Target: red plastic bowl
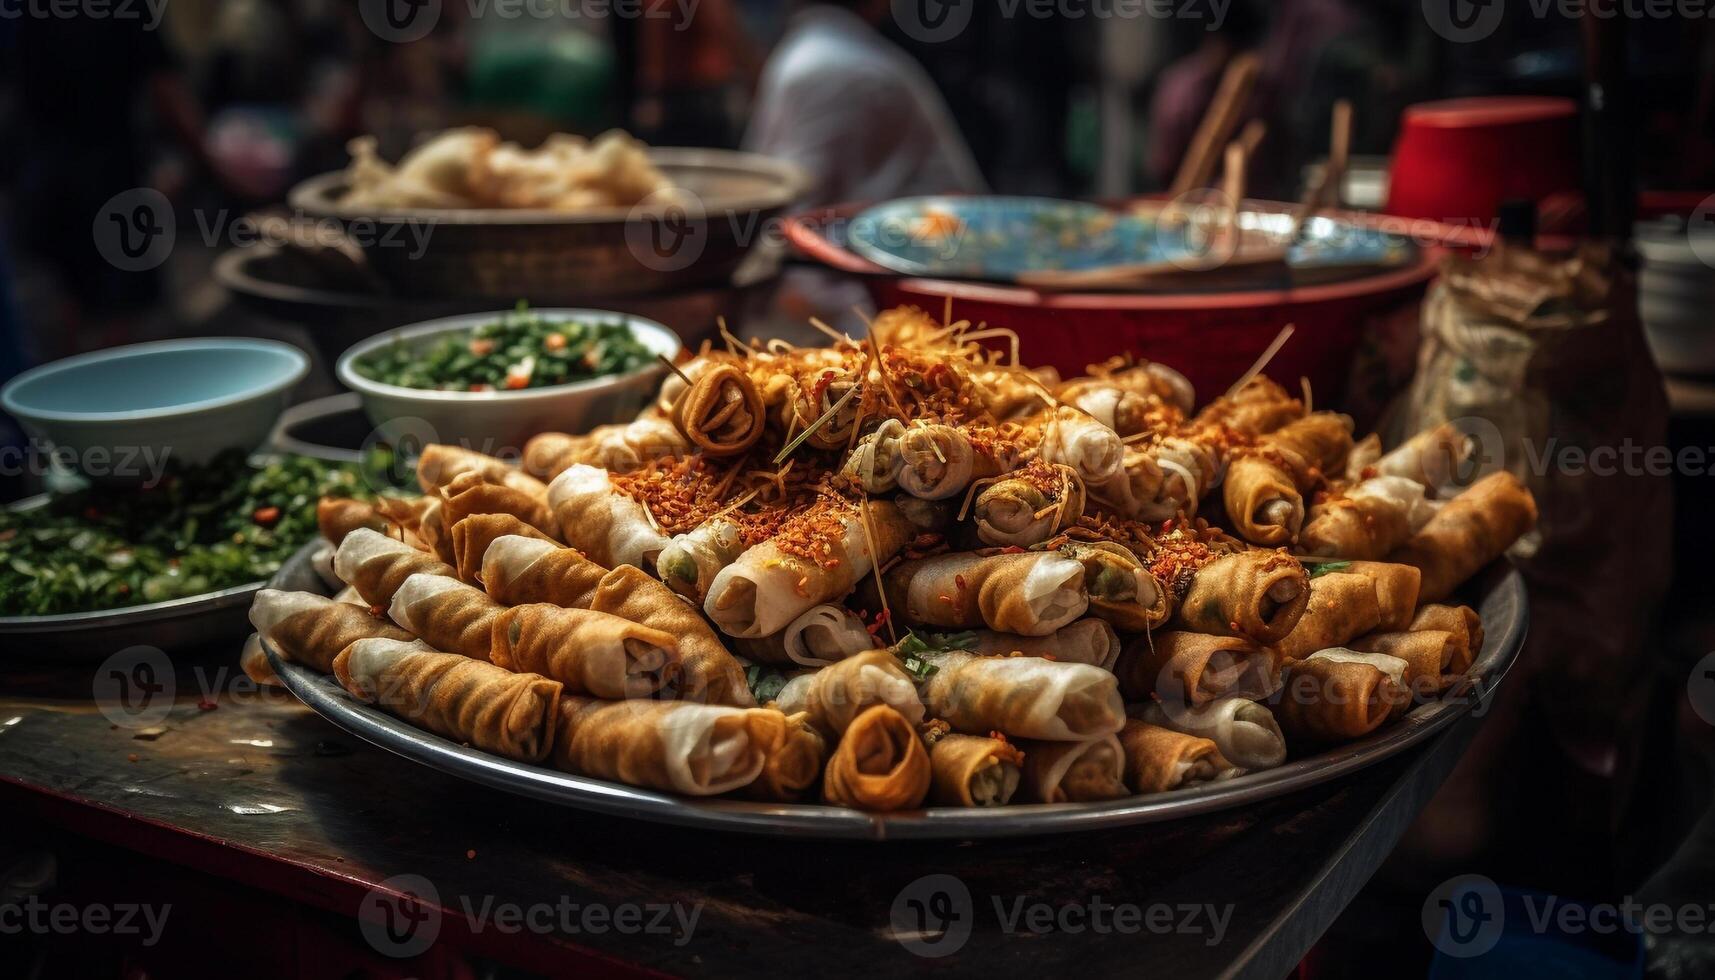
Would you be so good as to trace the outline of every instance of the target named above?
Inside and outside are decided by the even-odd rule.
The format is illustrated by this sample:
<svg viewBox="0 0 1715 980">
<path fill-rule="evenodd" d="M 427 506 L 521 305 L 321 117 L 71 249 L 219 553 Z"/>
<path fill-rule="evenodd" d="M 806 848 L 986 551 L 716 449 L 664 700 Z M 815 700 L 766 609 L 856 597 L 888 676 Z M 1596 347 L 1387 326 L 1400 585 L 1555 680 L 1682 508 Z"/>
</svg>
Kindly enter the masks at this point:
<svg viewBox="0 0 1715 980">
<path fill-rule="evenodd" d="M 849 219 L 864 206 L 846 205 L 788 217 L 785 236 L 801 253 L 835 269 L 863 277 L 878 306 L 915 305 L 938 317 L 951 296 L 954 317 L 1011 329 L 1018 334 L 1021 361 L 1032 366 L 1051 365 L 1067 377 L 1082 374 L 1089 365 L 1128 350 L 1184 371 L 1204 401 L 1229 387 L 1271 343 L 1285 324 L 1295 324 L 1294 336 L 1270 363 L 1266 373 L 1296 391 L 1300 376 L 1310 378 L 1319 399 L 1342 396 L 1351 362 L 1368 322 L 1417 306 L 1439 262 L 1439 249 L 1427 248 L 1414 266 L 1351 281 L 1281 290 L 1197 294 L 1047 293 L 1018 286 L 900 277 L 833 243 L 821 231 L 831 221 Z M 1342 214 L 1344 218 L 1363 221 L 1363 216 Z"/>
<path fill-rule="evenodd" d="M 1496 218 L 1500 204 L 1512 198 L 1539 202 L 1553 195 L 1580 189 L 1577 104 L 1569 99 L 1540 97 L 1479 97 L 1424 103 L 1409 107 L 1403 115 L 1400 133 L 1393 150 L 1386 213 L 1453 224 L 1463 222 L 1487 225 Z"/>
</svg>

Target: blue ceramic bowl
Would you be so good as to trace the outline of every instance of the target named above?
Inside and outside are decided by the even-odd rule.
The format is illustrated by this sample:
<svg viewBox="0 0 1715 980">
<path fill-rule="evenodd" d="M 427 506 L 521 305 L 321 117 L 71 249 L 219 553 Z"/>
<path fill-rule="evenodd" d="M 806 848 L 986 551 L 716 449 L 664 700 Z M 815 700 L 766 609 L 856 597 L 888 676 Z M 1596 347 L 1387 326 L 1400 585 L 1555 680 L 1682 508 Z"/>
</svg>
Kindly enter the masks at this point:
<svg viewBox="0 0 1715 980">
<path fill-rule="evenodd" d="M 31 437 L 54 444 L 57 458 L 93 480 L 133 483 L 157 472 L 160 461 L 188 464 L 204 463 L 225 449 L 253 450 L 263 445 L 296 384 L 308 370 L 309 358 L 296 347 L 269 340 L 237 338 L 197 338 L 130 345 L 74 356 L 23 372 L 0 389 L 0 408 L 18 420 Z"/>
</svg>

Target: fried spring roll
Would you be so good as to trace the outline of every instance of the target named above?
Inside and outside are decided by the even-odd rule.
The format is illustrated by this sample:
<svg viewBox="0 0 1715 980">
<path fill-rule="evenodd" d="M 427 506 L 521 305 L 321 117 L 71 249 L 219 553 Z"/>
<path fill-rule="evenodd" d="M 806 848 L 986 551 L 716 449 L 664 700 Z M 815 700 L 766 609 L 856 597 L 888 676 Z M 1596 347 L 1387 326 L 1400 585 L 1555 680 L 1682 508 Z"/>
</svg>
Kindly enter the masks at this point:
<svg viewBox="0 0 1715 980">
<path fill-rule="evenodd" d="M 712 363 L 695 377 L 690 385 L 674 401 L 670 417 L 673 425 L 689 442 L 710 456 L 719 457 L 735 456 L 748 450 L 762 437 L 766 422 L 762 397 L 755 383 L 738 363 Z"/>
<path fill-rule="evenodd" d="M 979 539 L 992 546 L 1028 547 L 1046 540 L 1075 523 L 1085 513 L 1085 486 L 1073 467 L 1035 460 L 985 488 L 975 498 L 973 511 Z"/>
<path fill-rule="evenodd" d="M 902 667 L 899 660 L 889 650 L 872 650 L 843 660 L 831 666 L 792 678 L 782 689 L 775 702 L 778 708 L 788 714 L 805 713 L 810 723 L 825 735 L 837 740 L 859 714 L 876 704 L 885 704 L 893 708 L 914 726 L 924 720 L 924 706 L 913 678 Z"/>
<path fill-rule="evenodd" d="M 736 640 L 735 645 L 740 653 L 758 662 L 815 668 L 828 666 L 877 647 L 877 641 L 856 613 L 839 604 L 825 603 L 812 608 L 795 619 L 776 635 L 750 640 Z"/>
<path fill-rule="evenodd" d="M 972 651 L 987 656 L 1007 656 L 1015 653 L 1023 656 L 1040 657 L 1061 662 L 1085 664 L 1111 671 L 1120 654 L 1122 644 L 1112 625 L 1105 620 L 1092 617 L 1078 620 L 1048 635 L 1035 637 L 984 630 L 976 630 L 976 643 Z"/>
<path fill-rule="evenodd" d="M 1516 476 L 1504 471 L 1486 476 L 1442 506 L 1414 537 L 1388 557 L 1389 561 L 1415 565 L 1423 571 L 1420 602 L 1436 603 L 1450 596 L 1457 587 L 1489 563 L 1500 557 L 1513 543 L 1535 525 L 1538 511 L 1532 494 Z"/>
<path fill-rule="evenodd" d="M 619 474 L 634 472 L 653 460 L 681 456 L 689 451 L 689 443 L 667 418 L 645 417 L 629 423 L 598 426 L 586 434 L 575 436 L 558 433 L 543 433 L 529 439 L 524 446 L 523 466 L 528 473 L 550 481 L 574 465 L 588 465 Z"/>
<path fill-rule="evenodd" d="M 1176 612 L 1176 621 L 1190 631 L 1218 635 L 1244 636 L 1264 645 L 1280 641 L 1295 627 L 1308 602 L 1310 590 L 1308 574 L 1297 560 L 1283 552 L 1258 550 L 1219 556 L 1198 569 Z"/>
<path fill-rule="evenodd" d="M 1352 639 L 1376 630 L 1382 622 L 1382 613 L 1374 580 L 1365 576 L 1346 572 L 1330 572 L 1311 578 L 1310 599 L 1305 612 L 1293 630 L 1276 645 L 1280 657 L 1289 660 L 1302 659 L 1320 650 L 1343 646 Z"/>
<path fill-rule="evenodd" d="M 1124 751 L 1125 784 L 1136 794 L 1159 793 L 1212 781 L 1227 772 L 1230 767 L 1214 741 L 1138 720 L 1128 720 L 1118 739 Z"/>
<path fill-rule="evenodd" d="M 1278 688 L 1278 660 L 1270 650 L 1242 637 L 1226 637 L 1180 631 L 1165 631 L 1134 638 L 1121 654 L 1114 668 L 1124 699 L 1135 702 L 1153 699 L 1197 706 L 1223 697 L 1263 698 Z"/>
<path fill-rule="evenodd" d="M 1039 451 L 1041 458 L 1049 462 L 1072 466 L 1087 486 L 1103 485 L 1120 470 L 1124 455 L 1124 446 L 1118 434 L 1092 417 L 1070 406 L 1061 406 L 1049 412 L 1043 422 Z"/>
<path fill-rule="evenodd" d="M 1149 702 L 1129 711 L 1132 716 L 1144 722 L 1213 741 L 1222 757 L 1235 767 L 1249 771 L 1268 769 L 1281 765 L 1287 757 L 1285 738 L 1268 706 L 1244 698 L 1228 697 L 1193 706 L 1164 702 Z"/>
<path fill-rule="evenodd" d="M 521 536 L 498 537 L 484 555 L 482 580 L 489 595 L 508 605 L 542 602 L 609 613 L 677 637 L 682 670 L 676 692 L 689 700 L 746 707 L 754 705 L 742 668 L 694 608 L 636 567 L 626 566 L 609 571 L 574 550 Z"/>
<path fill-rule="evenodd" d="M 919 687 L 929 715 L 946 721 L 956 731 L 973 735 L 998 731 L 1014 737 L 1059 741 L 1079 741 L 1114 732 L 1123 724 L 1123 705 L 1114 674 L 1085 664 L 1064 663 L 1033 657 L 988 657 L 957 651 L 937 651 L 921 655 L 936 668 Z"/>
<path fill-rule="evenodd" d="M 1452 633 L 1438 630 L 1375 633 L 1352 641 L 1349 648 L 1362 653 L 1383 654 L 1401 659 L 1406 665 L 1402 680 L 1404 687 L 1412 698 L 1425 699 L 1438 694 L 1452 683 L 1453 679 L 1450 669 L 1456 650 L 1456 639 Z"/>
<path fill-rule="evenodd" d="M 381 496 L 375 502 L 377 512 L 401 530 L 399 534 L 392 534 L 390 528 L 381 529 L 385 536 L 406 542 L 417 548 L 437 555 L 450 550 L 445 544 L 449 533 L 442 520 L 443 500 L 437 495 L 421 495 L 408 498 Z"/>
<path fill-rule="evenodd" d="M 1218 397 L 1203 409 L 1193 421 L 1194 428 L 1224 425 L 1244 435 L 1255 436 L 1275 431 L 1290 422 L 1303 417 L 1305 413 L 1304 405 L 1273 380 L 1259 374 L 1249 379 L 1238 391 Z"/>
<path fill-rule="evenodd" d="M 436 651 L 419 642 L 370 637 L 353 642 L 334 661 L 334 674 L 344 688 L 356 696 L 435 733 L 511 759 L 531 763 L 543 761 L 553 743 L 558 717 L 556 708 L 562 687 L 558 682 L 532 674 L 519 674 L 462 655 Z"/>
<path fill-rule="evenodd" d="M 558 703 L 559 730 L 553 742 L 552 765 L 569 773 L 641 787 L 704 796 L 728 792 L 750 784 L 763 772 L 768 750 L 784 737 L 785 717 L 769 709 L 747 709 L 672 701 L 635 700 L 607 701 L 566 694 Z"/>
<path fill-rule="evenodd" d="M 905 428 L 896 445 L 901 464 L 897 477 L 899 488 L 918 498 L 932 500 L 946 499 L 962 494 L 973 481 L 995 476 L 1010 469 L 1013 461 L 1009 459 L 999 459 L 977 448 L 966 433 L 955 427 L 943 424 L 924 424 Z"/>
<path fill-rule="evenodd" d="M 852 721 L 827 764 L 823 787 L 823 800 L 831 804 L 884 812 L 916 808 L 924 799 L 931 783 L 931 767 L 928 754 L 913 724 L 888 705 L 875 705 L 869 708 Z"/>
<path fill-rule="evenodd" d="M 317 526 L 322 536 L 336 548 L 351 531 L 361 528 L 384 532 L 391 526 L 391 522 L 377 510 L 374 503 L 347 498 L 322 497 L 317 502 Z"/>
<path fill-rule="evenodd" d="M 542 603 L 505 608 L 492 622 L 491 661 L 513 671 L 537 673 L 562 682 L 567 692 L 616 700 L 647 697 L 660 690 L 679 671 L 678 644 L 675 636 L 594 610 L 568 608 Z"/>
<path fill-rule="evenodd" d="M 259 685 L 274 687 L 284 687 L 283 683 L 273 669 L 267 658 L 260 633 L 252 633 L 247 638 L 241 650 L 239 664 L 248 679 Z"/>
<path fill-rule="evenodd" d="M 1421 586 L 1421 572 L 1413 566 L 1396 563 L 1376 561 L 1352 561 L 1340 569 L 1343 573 L 1360 575 L 1370 579 L 1374 585 L 1382 619 L 1377 629 L 1385 631 L 1402 631 L 1408 629 L 1418 605 L 1418 598 Z"/>
<path fill-rule="evenodd" d="M 430 495 L 449 485 L 460 475 L 471 473 L 479 474 L 485 482 L 502 485 L 539 499 L 545 495 L 545 485 L 538 479 L 501 459 L 452 445 L 431 444 L 425 447 L 418 461 L 417 472 L 419 484 Z"/>
<path fill-rule="evenodd" d="M 909 520 L 889 501 L 869 501 L 863 507 L 825 498 L 786 522 L 774 536 L 746 550 L 739 559 L 716 575 L 703 606 L 705 613 L 729 637 L 752 638 L 774 634 L 815 605 L 844 598 L 877 562 L 886 562 L 916 534 Z M 804 552 L 817 556 L 813 560 L 801 556 Z M 792 542 L 791 552 L 782 542 Z"/>
<path fill-rule="evenodd" d="M 1154 394 L 1129 389 L 1106 379 L 1087 378 L 1073 381 L 1060 388 L 1055 397 L 1062 403 L 1073 406 L 1124 437 L 1144 432 L 1164 432 L 1183 422 L 1185 411 Z"/>
<path fill-rule="evenodd" d="M 1301 550 L 1308 555 L 1363 560 L 1379 560 L 1410 538 L 1430 519 L 1434 511 L 1422 485 L 1400 477 L 1383 476 L 1369 479 L 1355 485 L 1343 494 L 1314 505 L 1300 537 Z"/>
<path fill-rule="evenodd" d="M 444 575 L 417 574 L 407 578 L 395 593 L 389 607 L 389 618 L 436 649 L 486 661 L 491 659 L 493 624 L 505 608 L 480 589 Z"/>
<path fill-rule="evenodd" d="M 1445 422 L 1413 436 L 1396 449 L 1381 456 L 1375 463 L 1376 471 L 1385 476 L 1403 477 L 1435 491 L 1455 482 L 1462 472 L 1472 447 L 1471 440 L 1450 423 Z"/>
<path fill-rule="evenodd" d="M 465 473 L 455 478 L 440 490 L 444 500 L 441 519 L 444 526 L 450 529 L 466 518 L 475 515 L 510 515 L 551 537 L 558 534 L 558 523 L 547 502 L 547 494 L 534 495 L 509 486 L 489 482 L 479 473 Z"/>
<path fill-rule="evenodd" d="M 599 564 L 612 568 L 627 565 L 653 570 L 670 539 L 649 517 L 642 503 L 617 491 L 609 478 L 608 471 L 576 463 L 562 472 L 549 486 L 548 498 L 559 525 L 561 539 Z"/>
<path fill-rule="evenodd" d="M 1236 535 L 1259 545 L 1280 546 L 1297 538 L 1305 516 L 1303 494 L 1312 489 L 1324 473 L 1335 472 L 1352 446 L 1352 423 L 1349 417 L 1332 413 L 1316 413 L 1290 423 L 1264 437 L 1257 447 L 1230 462 L 1223 487 L 1223 500 Z"/>
<path fill-rule="evenodd" d="M 1165 588 L 1126 546 L 1107 541 L 1093 542 L 1071 541 L 1062 548 L 1063 553 L 1077 561 L 1085 568 L 1085 590 L 1089 597 L 1089 613 L 1129 632 L 1144 632 L 1159 626 L 1167 620 L 1171 612 L 1170 598 Z"/>
<path fill-rule="evenodd" d="M 698 604 L 704 601 L 716 575 L 723 569 L 735 562 L 745 549 L 742 532 L 737 523 L 723 516 L 710 519 L 690 531 L 673 536 L 657 558 L 656 571 L 661 580 L 675 592 Z"/>
<path fill-rule="evenodd" d="M 1219 469 L 1218 462 L 1211 451 L 1193 440 L 1168 436 L 1147 445 L 1127 446 L 1122 468 L 1095 494 L 1110 508 L 1131 519 L 1145 521 L 1165 520 L 1181 514 L 1194 514 L 1204 491 L 1213 484 Z"/>
<path fill-rule="evenodd" d="M 550 535 L 508 513 L 473 514 L 457 522 L 451 529 L 452 548 L 458 577 L 471 584 L 480 584 L 481 564 L 488 547 L 501 536 L 516 535 L 557 543 Z"/>
<path fill-rule="evenodd" d="M 395 593 L 407 578 L 416 574 L 438 575 L 456 579 L 458 570 L 433 555 L 369 529 L 358 529 L 349 534 L 337 549 L 334 558 L 335 571 L 340 578 L 355 589 L 370 606 L 384 609 L 390 605 Z"/>
<path fill-rule="evenodd" d="M 1089 608 L 1089 597 L 1085 590 L 1085 568 L 1079 561 L 1055 552 L 1006 553 L 952 553 L 900 562 L 882 576 L 890 609 L 907 625 L 949 629 L 969 629 L 981 627 L 1029 636 L 1044 636 L 1075 620 Z"/>
<path fill-rule="evenodd" d="M 1024 757 L 1021 787 L 1025 798 L 1041 803 L 1093 802 L 1114 799 L 1128 795 L 1124 780 L 1124 751 L 1113 733 L 1087 740 L 1068 742 L 1025 742 L 1020 745 Z"/>
<path fill-rule="evenodd" d="M 793 802 L 803 799 L 821 776 L 830 750 L 826 740 L 809 722 L 806 714 L 787 715 L 781 738 L 766 749 L 764 767 L 757 779 L 741 790 L 741 794 L 751 798 L 782 802 Z"/>
<path fill-rule="evenodd" d="M 900 438 L 905 434 L 905 426 L 896 419 L 885 419 L 875 430 L 861 438 L 843 463 L 842 472 L 854 478 L 867 493 L 874 495 L 886 494 L 897 488 L 899 477 L 904 461 L 899 451 Z"/>
<path fill-rule="evenodd" d="M 1483 645 L 1484 633 L 1480 617 L 1471 607 L 1429 604 L 1419 609 L 1407 628 L 1412 631 L 1428 630 L 1445 631 L 1453 637 L 1454 647 L 1447 670 L 1454 675 L 1461 675 L 1468 671 L 1480 653 Z"/>
<path fill-rule="evenodd" d="M 1285 681 L 1279 697 L 1271 706 L 1283 731 L 1291 738 L 1323 743 L 1354 740 L 1378 729 L 1408 697 L 1395 677 L 1403 677 L 1405 663 L 1395 658 L 1337 649 L 1320 651 L 1303 660 L 1289 662 L 1285 672 Z"/>
<path fill-rule="evenodd" d="M 1024 755 L 1018 748 L 1003 740 L 990 737 L 948 734 L 935 741 L 929 752 L 932 774 L 929 798 L 932 803 L 949 806 L 978 807 L 1005 805 L 1019 788 Z"/>
<path fill-rule="evenodd" d="M 378 638 L 406 641 L 413 639 L 410 633 L 371 613 L 368 609 L 308 593 L 264 589 L 257 593 L 249 612 L 250 623 L 287 659 L 322 673 L 331 673 L 333 661 L 344 648 L 359 639 Z"/>
</svg>

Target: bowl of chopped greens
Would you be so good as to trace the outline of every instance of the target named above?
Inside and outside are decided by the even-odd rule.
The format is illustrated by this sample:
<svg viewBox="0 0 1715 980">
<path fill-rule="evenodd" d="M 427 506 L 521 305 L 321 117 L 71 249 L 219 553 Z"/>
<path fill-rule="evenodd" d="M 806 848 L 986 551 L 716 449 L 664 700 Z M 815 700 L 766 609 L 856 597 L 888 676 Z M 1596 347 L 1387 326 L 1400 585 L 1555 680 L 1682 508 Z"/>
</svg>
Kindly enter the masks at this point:
<svg viewBox="0 0 1715 980">
<path fill-rule="evenodd" d="M 542 431 L 580 432 L 597 425 L 631 419 L 648 401 L 681 345 L 677 335 L 659 323 L 629 314 L 582 309 L 532 309 L 522 303 L 513 311 L 448 317 L 388 331 L 354 345 L 339 358 L 335 369 L 340 380 L 362 397 L 365 412 L 373 424 L 408 432 L 427 441 L 458 444 L 494 455 L 517 454 L 526 439 Z"/>
</svg>

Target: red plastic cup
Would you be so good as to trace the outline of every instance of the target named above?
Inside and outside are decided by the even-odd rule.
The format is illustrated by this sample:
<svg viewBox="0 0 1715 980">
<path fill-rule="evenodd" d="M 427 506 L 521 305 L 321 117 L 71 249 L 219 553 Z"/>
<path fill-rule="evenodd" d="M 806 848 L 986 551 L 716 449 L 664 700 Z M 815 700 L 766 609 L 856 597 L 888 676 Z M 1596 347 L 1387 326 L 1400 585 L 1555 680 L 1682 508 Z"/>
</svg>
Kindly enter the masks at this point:
<svg viewBox="0 0 1715 980">
<path fill-rule="evenodd" d="M 1580 167 L 1577 104 L 1569 99 L 1541 97 L 1476 97 L 1418 104 L 1406 109 L 1391 163 L 1386 213 L 1453 224 L 1474 223 L 1486 226 L 1496 219 L 1501 202 L 1513 199 L 1539 201 L 1554 194 L 1580 190 Z"/>
</svg>

